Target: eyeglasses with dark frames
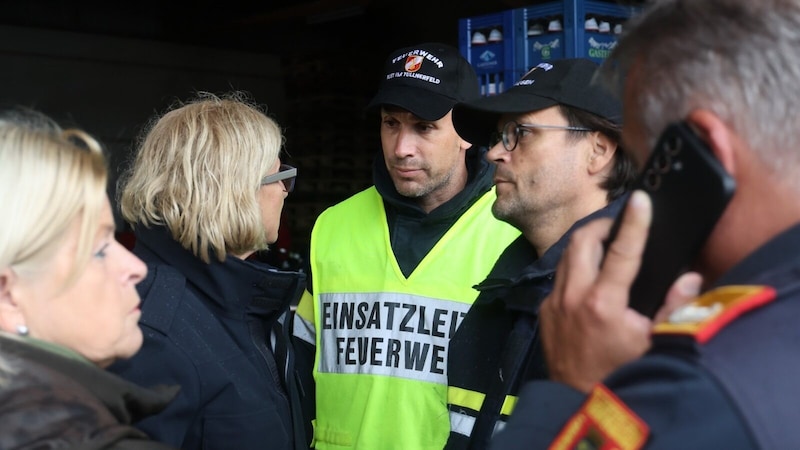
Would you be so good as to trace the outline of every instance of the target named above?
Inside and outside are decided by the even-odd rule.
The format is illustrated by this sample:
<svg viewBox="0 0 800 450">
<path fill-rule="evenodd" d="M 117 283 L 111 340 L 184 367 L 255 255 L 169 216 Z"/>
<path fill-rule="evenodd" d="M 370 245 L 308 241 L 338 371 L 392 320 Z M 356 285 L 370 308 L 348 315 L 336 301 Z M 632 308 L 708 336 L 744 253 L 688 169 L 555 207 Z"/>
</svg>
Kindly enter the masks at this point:
<svg viewBox="0 0 800 450">
<path fill-rule="evenodd" d="M 593 130 L 585 127 L 567 126 L 550 125 L 527 123 L 518 123 L 514 121 L 508 121 L 503 127 L 502 132 L 493 132 L 489 146 L 493 147 L 502 141 L 505 150 L 510 152 L 515 149 L 519 141 L 520 131 L 524 129 L 559 130 L 588 132 Z"/>
<path fill-rule="evenodd" d="M 264 185 L 279 182 L 283 183 L 284 191 L 287 192 L 292 192 L 294 188 L 297 173 L 297 169 L 295 167 L 285 164 L 281 164 L 278 172 L 274 174 L 264 177 L 261 181 L 261 185 Z"/>
</svg>

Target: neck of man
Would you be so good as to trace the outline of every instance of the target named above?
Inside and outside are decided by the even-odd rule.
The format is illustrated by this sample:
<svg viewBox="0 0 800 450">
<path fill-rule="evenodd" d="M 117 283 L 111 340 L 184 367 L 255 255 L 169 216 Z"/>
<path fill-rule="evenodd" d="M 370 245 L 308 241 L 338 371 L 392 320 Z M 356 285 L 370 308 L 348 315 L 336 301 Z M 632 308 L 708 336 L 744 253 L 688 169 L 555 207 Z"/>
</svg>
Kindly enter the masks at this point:
<svg viewBox="0 0 800 450">
<path fill-rule="evenodd" d="M 800 193 L 800 186 L 795 180 L 785 181 L 755 160 L 750 160 L 744 164 L 740 164 L 737 176 L 737 191 L 702 249 L 693 269 L 701 273 L 706 287 L 713 285 L 717 279 L 770 240 L 800 222 L 800 202 L 796 201 Z"/>
<path fill-rule="evenodd" d="M 565 202 L 560 208 L 553 209 L 547 212 L 529 214 L 524 225 L 518 228 L 536 250 L 538 258 L 543 255 L 578 221 L 608 205 L 607 191 L 599 189 L 589 194 L 585 193 L 569 202 Z"/>
</svg>

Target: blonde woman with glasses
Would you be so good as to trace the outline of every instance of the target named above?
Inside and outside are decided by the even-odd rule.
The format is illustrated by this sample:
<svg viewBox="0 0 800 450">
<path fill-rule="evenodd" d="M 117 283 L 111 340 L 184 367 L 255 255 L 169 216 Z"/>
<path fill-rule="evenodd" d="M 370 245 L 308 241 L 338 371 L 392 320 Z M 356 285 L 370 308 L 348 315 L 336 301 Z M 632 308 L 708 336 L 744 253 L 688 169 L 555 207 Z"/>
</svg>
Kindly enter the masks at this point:
<svg viewBox="0 0 800 450">
<path fill-rule="evenodd" d="M 175 388 L 158 391 L 143 389 L 104 370 L 114 359 L 131 357 L 142 346 L 142 333 L 137 323 L 140 316 L 140 300 L 135 287 L 146 275 L 146 266 L 114 239 L 115 225 L 106 191 L 107 175 L 104 158 L 97 142 L 81 130 L 63 130 L 47 118 L 30 110 L 0 114 L 0 201 L 5 213 L 0 225 L 0 448 L 164 449 L 168 447 L 153 442 L 130 424 L 164 408 L 175 393 Z"/>
<path fill-rule="evenodd" d="M 142 385 L 179 384 L 182 390 L 167 410 L 138 424 L 146 433 L 182 449 L 281 449 L 306 448 L 299 408 L 300 394 L 295 384 L 293 357 L 286 321 L 290 303 L 298 298 L 306 283 L 303 273 L 281 271 L 247 257 L 276 241 L 284 199 L 293 188 L 296 169 L 280 163 L 279 155 L 284 140 L 279 125 L 238 93 L 222 97 L 205 94 L 170 111 L 153 122 L 145 134 L 121 189 L 121 213 L 133 227 L 136 238 L 134 253 L 146 262 L 150 272 L 139 288 L 143 299 L 141 324 L 145 333 L 143 350 L 134 358 L 111 367 L 115 372 Z"/>
</svg>

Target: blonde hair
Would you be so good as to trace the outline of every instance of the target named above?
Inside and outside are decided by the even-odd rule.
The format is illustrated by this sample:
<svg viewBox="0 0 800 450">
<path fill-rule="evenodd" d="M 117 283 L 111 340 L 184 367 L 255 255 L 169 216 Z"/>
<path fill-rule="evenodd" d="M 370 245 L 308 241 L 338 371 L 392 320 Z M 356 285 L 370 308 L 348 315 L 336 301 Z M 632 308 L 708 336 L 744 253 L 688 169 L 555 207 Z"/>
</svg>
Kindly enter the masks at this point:
<svg viewBox="0 0 800 450">
<path fill-rule="evenodd" d="M 132 166 L 123 178 L 120 203 L 123 217 L 134 226 L 164 225 L 182 246 L 204 261 L 209 262 L 212 251 L 221 262 L 229 254 L 241 254 L 266 248 L 267 240 L 257 196 L 261 180 L 277 162 L 283 142 L 283 136 L 278 124 L 263 113 L 241 93 L 235 92 L 222 98 L 206 93 L 168 112 L 150 125 L 140 145 Z"/>
<path fill-rule="evenodd" d="M 101 148 L 97 141 L 83 131 L 75 129 L 62 130 L 56 123 L 42 114 L 31 111 L 18 110 L 0 114 L 0 203 L 4 207 L 5 219 L 0 222 L 0 267 L 12 267 L 19 276 L 36 276 L 46 268 L 76 218 L 80 218 L 80 228 L 75 261 L 65 281 L 67 286 L 74 282 L 88 263 L 101 212 L 106 199 L 107 170 Z"/>
</svg>

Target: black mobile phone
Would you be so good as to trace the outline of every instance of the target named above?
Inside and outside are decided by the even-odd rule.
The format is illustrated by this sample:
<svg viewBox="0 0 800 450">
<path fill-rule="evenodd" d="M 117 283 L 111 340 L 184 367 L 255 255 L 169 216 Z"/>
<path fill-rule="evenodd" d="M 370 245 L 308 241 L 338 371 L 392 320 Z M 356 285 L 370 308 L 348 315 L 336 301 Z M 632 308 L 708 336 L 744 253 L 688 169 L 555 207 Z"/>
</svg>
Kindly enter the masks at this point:
<svg viewBox="0 0 800 450">
<path fill-rule="evenodd" d="M 630 291 L 629 306 L 642 314 L 652 318 L 661 306 L 672 283 L 683 273 L 687 271 L 727 206 L 735 190 L 735 181 L 724 169 L 707 145 L 686 122 L 678 122 L 669 125 L 661 135 L 655 148 L 633 186 L 648 193 L 652 203 L 652 220 L 639 271 Z M 607 244 L 613 242 L 625 211 L 622 212 L 613 224 Z"/>
</svg>

